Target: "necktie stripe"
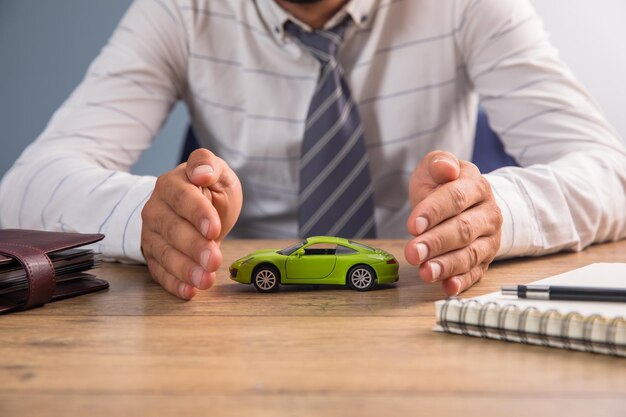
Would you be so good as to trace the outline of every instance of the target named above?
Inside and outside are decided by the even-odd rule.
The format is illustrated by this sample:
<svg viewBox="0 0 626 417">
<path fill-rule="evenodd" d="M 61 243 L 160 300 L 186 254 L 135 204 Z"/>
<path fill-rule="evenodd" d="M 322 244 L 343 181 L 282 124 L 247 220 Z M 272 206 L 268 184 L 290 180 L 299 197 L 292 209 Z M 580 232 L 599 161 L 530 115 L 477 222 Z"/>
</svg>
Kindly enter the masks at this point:
<svg viewBox="0 0 626 417">
<path fill-rule="evenodd" d="M 328 61 L 331 59 L 331 55 L 327 53 L 312 46 L 307 46 L 307 49 L 320 60 L 324 61 Z"/>
<path fill-rule="evenodd" d="M 305 201 L 318 186 L 333 172 L 340 162 L 344 162 L 348 153 L 352 150 L 355 142 L 360 139 L 360 135 L 364 132 L 361 126 L 353 135 L 332 160 L 326 168 L 315 177 L 313 181 L 309 183 L 305 189 L 300 193 L 301 201 Z"/>
<path fill-rule="evenodd" d="M 360 170 L 354 178 L 347 191 L 340 194 L 327 211 L 325 211 L 313 227 L 323 229 L 325 234 L 330 234 L 333 227 L 340 221 L 342 217 L 352 206 L 359 197 L 364 194 L 369 182 L 369 171 L 366 166 L 365 169 Z M 363 222 L 367 221 L 370 217 L 371 207 L 368 203 L 371 199 L 369 194 L 366 194 L 367 199 L 354 215 L 349 217 L 347 222 L 340 231 L 343 237 L 349 237 L 360 228 Z M 351 192 L 357 185 L 360 190 L 358 194 Z"/>
<path fill-rule="evenodd" d="M 343 110 L 335 124 L 307 151 L 302 157 L 301 162 L 301 169 L 305 167 L 315 155 L 317 153 L 327 144 L 328 144 L 330 140 L 334 138 L 336 134 L 341 128 L 348 118 L 352 109 L 353 102 L 349 102 L 347 106 L 345 106 Z"/>
<path fill-rule="evenodd" d="M 317 120 L 331 105 L 341 97 L 342 93 L 341 87 L 338 86 L 332 94 L 328 96 L 328 98 L 320 105 L 318 107 L 315 111 L 307 120 L 306 125 L 306 129 L 310 128 L 312 124 L 314 124 Z"/>
<path fill-rule="evenodd" d="M 341 137 L 346 138 L 358 125 L 353 118 L 356 109 L 354 104 L 348 105 L 344 102 L 346 98 L 342 96 L 336 99 L 331 107 L 327 109 L 310 124 L 309 131 L 316 131 L 325 136 L 319 139 L 320 141 L 325 140 L 325 142 L 316 147 L 312 146 L 307 149 L 303 149 L 305 155 L 313 150 L 317 153 L 325 153 L 332 149 L 337 137 Z M 337 107 L 341 107 L 345 110 L 346 114 L 340 124 L 337 126 L 338 120 Z M 309 163 L 311 157 L 307 156 L 306 162 Z M 326 133 L 329 133 L 329 138 L 326 138 Z M 308 165 L 303 165 L 300 167 L 304 168 Z"/>
<path fill-rule="evenodd" d="M 311 120 L 308 131 L 322 132 L 322 133 L 333 127 L 337 121 L 339 109 L 343 109 L 340 111 L 349 111 L 343 123 L 340 127 L 341 132 L 338 135 L 350 134 L 350 129 L 353 129 L 361 123 L 358 119 L 358 109 L 355 102 L 351 98 L 347 97 L 342 93 L 331 105 L 331 106 L 319 115 L 315 115 L 315 120 Z M 324 103 L 313 103 L 311 104 L 317 108 Z M 309 151 L 311 149 L 306 149 L 305 153 Z M 311 119 L 314 116 L 310 115 Z"/>
<path fill-rule="evenodd" d="M 353 236 L 355 237 L 353 238 L 361 238 L 371 234 L 371 230 L 375 225 L 375 221 L 374 217 L 371 217 Z"/>
<path fill-rule="evenodd" d="M 329 30 L 317 31 L 305 31 L 292 22 L 285 23 L 285 31 L 291 35 L 321 63 L 320 75 L 309 108 L 304 130 L 300 163 L 300 181 L 298 201 L 298 219 L 301 236 L 336 234 L 346 237 L 376 237 L 372 188 L 369 170 L 369 163 L 362 122 L 355 102 L 352 97 L 349 86 L 344 78 L 343 70 L 336 58 L 347 25 L 352 20 L 347 17 L 341 24 Z"/>
<path fill-rule="evenodd" d="M 302 228 L 305 230 L 309 230 L 321 217 L 325 213 L 326 213 L 335 202 L 345 191 L 352 183 L 355 178 L 367 167 L 367 158 L 363 157 L 361 161 L 355 168 L 350 175 L 343 180 L 340 184 L 316 211 L 314 215 L 308 220 Z"/>
<path fill-rule="evenodd" d="M 324 66 L 322 74 L 314 92 L 313 99 L 317 98 L 318 93 L 326 84 L 328 77 L 336 72 L 337 65 L 337 61 L 333 59 Z"/>
<path fill-rule="evenodd" d="M 324 85 L 320 86 L 311 101 L 309 107 L 308 115 L 307 119 L 312 116 L 315 111 L 321 104 L 325 102 L 326 98 L 330 95 L 332 95 L 338 88 L 341 92 L 340 100 L 332 108 L 335 114 L 335 119 L 337 116 L 337 110 L 343 108 L 346 103 L 347 98 L 340 83 L 336 83 L 333 79 L 328 79 Z M 336 71 L 332 72 L 331 77 L 337 77 Z"/>
<path fill-rule="evenodd" d="M 302 208 L 303 212 L 310 212 L 318 209 L 333 192 L 337 188 L 341 185 L 344 179 L 351 176 L 353 170 L 361 161 L 363 154 L 358 147 L 352 147 L 347 153 L 331 171 L 326 175 L 326 166 L 320 167 L 321 171 L 314 169 L 301 172 L 301 182 L 308 185 L 304 188 L 299 195 L 299 202 Z M 318 173 L 324 173 L 325 178 L 321 179 L 319 184 L 315 184 L 307 194 L 303 193 L 309 185 L 318 178 Z M 351 187 L 349 190 L 350 194 L 354 194 Z"/>
<path fill-rule="evenodd" d="M 314 32 L 303 32 L 299 40 L 307 46 L 307 48 L 321 51 L 330 56 L 334 56 L 342 40 L 340 36 L 332 32 L 328 31 L 319 30 Z"/>
<path fill-rule="evenodd" d="M 341 229 L 345 226 L 348 221 L 355 213 L 372 195 L 371 184 L 366 191 L 359 198 L 353 202 L 352 206 L 344 214 L 341 218 L 328 232 L 332 235 L 337 235 Z"/>
<path fill-rule="evenodd" d="M 341 44 L 342 40 L 340 36 L 332 32 L 328 31 L 320 31 L 317 33 L 322 36 L 334 43 L 337 47 Z"/>
</svg>

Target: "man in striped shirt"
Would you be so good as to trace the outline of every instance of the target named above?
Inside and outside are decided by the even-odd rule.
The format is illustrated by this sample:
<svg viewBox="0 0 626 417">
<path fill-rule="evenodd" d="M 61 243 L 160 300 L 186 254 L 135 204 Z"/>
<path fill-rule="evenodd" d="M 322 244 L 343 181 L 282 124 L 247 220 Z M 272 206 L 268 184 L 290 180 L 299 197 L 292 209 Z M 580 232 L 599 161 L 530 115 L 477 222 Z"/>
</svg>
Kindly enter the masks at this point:
<svg viewBox="0 0 626 417">
<path fill-rule="evenodd" d="M 493 258 L 545 254 L 563 250 L 580 250 L 592 243 L 626 237 L 626 149 L 590 97 L 560 61 L 528 0 L 136 0 L 76 91 L 56 113 L 43 133 L 23 154 L 3 180 L 0 190 L 0 218 L 2 226 L 106 233 L 100 249 L 108 258 L 146 261 L 154 278 L 169 292 L 186 299 L 211 286 L 222 258 L 218 243 L 228 234 L 243 237 L 292 237 L 323 224 L 326 214 L 337 215 L 326 230 L 341 230 L 357 218 L 355 236 L 407 237 L 406 258 L 427 282 L 440 282 L 448 294 L 457 294 L 478 281 Z M 128 174 L 128 169 L 148 146 L 176 100 L 185 100 L 198 138 L 206 149 L 193 152 L 188 162 L 157 178 Z M 470 163 L 476 114 L 479 100 L 508 151 L 520 165 L 482 174 Z M 335 136 L 345 139 L 315 177 L 302 167 L 330 149 Z M 345 211 L 323 203 L 319 190 L 327 192 L 332 203 L 353 192 Z M 314 124 L 325 116 L 332 121 L 324 130 Z M 344 154 L 353 156 L 358 164 L 345 163 Z"/>
</svg>

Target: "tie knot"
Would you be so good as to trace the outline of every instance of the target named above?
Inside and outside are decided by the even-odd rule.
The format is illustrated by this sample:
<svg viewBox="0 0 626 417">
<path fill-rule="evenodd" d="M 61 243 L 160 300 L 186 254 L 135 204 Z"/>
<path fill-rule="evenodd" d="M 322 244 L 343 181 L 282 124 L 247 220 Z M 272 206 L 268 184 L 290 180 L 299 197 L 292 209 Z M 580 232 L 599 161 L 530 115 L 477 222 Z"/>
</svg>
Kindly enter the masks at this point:
<svg viewBox="0 0 626 417">
<path fill-rule="evenodd" d="M 285 22 L 285 31 L 295 38 L 317 59 L 323 64 L 327 63 L 332 58 L 336 57 L 339 47 L 343 39 L 346 28 L 351 19 L 348 15 L 341 23 L 330 29 L 310 31 L 306 31 L 296 24 L 291 21 Z"/>
</svg>

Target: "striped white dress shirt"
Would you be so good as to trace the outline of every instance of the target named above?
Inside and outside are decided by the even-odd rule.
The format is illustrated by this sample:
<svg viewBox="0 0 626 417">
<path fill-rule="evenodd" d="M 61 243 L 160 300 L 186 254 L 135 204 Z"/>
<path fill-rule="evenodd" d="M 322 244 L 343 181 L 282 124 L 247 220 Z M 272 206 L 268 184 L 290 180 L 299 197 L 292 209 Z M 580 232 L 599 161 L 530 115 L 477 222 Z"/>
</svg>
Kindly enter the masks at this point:
<svg viewBox="0 0 626 417">
<path fill-rule="evenodd" d="M 203 145 L 228 162 L 242 180 L 245 204 L 233 236 L 272 238 L 297 236 L 298 161 L 308 107 L 316 84 L 320 63 L 282 31 L 288 16 L 273 0 L 136 0 L 80 84 L 53 117 L 42 135 L 26 150 L 2 181 L 0 192 L 0 226 L 103 233 L 107 236 L 99 249 L 109 258 L 144 261 L 140 251 L 141 209 L 153 190 L 155 177 L 131 175 L 128 170 L 150 144 L 177 99 L 186 102 L 196 133 Z M 471 159 L 478 102 L 487 110 L 492 126 L 521 167 L 509 167 L 487 174 L 504 217 L 503 238 L 499 256 L 538 255 L 565 249 L 578 250 L 591 243 L 626 237 L 626 152 L 623 144 L 590 97 L 559 60 L 529 0 L 352 0 L 327 26 L 331 26 L 348 13 L 353 19 L 339 56 L 363 120 L 374 190 L 375 215 L 379 237 L 408 237 L 405 224 L 410 211 L 408 196 L 409 175 L 429 150 L 445 149 L 464 159 Z"/>
</svg>

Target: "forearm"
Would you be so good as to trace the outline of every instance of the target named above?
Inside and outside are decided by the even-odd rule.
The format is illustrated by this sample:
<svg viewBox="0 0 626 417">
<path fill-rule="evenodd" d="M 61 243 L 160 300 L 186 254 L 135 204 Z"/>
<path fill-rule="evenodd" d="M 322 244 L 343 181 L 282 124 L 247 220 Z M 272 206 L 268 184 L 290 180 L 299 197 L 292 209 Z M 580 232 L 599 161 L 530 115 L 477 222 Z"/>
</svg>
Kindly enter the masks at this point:
<svg viewBox="0 0 626 417">
<path fill-rule="evenodd" d="M 548 164 L 538 164 L 523 168 L 511 167 L 501 169 L 487 175 L 503 215 L 503 233 L 498 258 L 528 255 L 542 255 L 563 250 L 578 251 L 593 243 L 626 238 L 626 151 L 617 149 L 613 152 L 598 150 L 589 150 L 570 153 Z"/>
<path fill-rule="evenodd" d="M 0 219 L 2 227 L 14 227 L 83 232 L 101 232 L 107 236 L 98 249 L 108 258 L 144 261 L 140 250 L 141 210 L 154 188 L 155 178 L 129 175 L 130 168 L 150 145 L 172 107 L 185 91 L 187 68 L 187 30 L 176 0 L 135 0 L 106 46 L 90 66 L 83 81 L 54 115 L 45 130 L 35 142 L 29 146 L 0 184 Z"/>
<path fill-rule="evenodd" d="M 480 96 L 481 104 L 488 114 L 491 128 L 498 134 L 506 150 L 521 167 L 503 168 L 487 175 L 503 215 L 503 236 L 498 256 L 540 255 L 565 250 L 580 250 L 592 243 L 626 237 L 626 149 L 618 134 L 607 122 L 595 102 L 561 62 L 529 0 L 484 0 L 480 2 L 468 2 L 459 20 L 464 22 L 457 38 L 465 59 L 468 74 Z"/>
<path fill-rule="evenodd" d="M 32 150 L 26 152 L 21 159 L 7 174 L 0 185 L 0 224 L 5 228 L 20 228 L 92 233 L 96 232 L 103 233 L 107 237 L 96 247 L 106 258 L 144 262 L 139 246 L 141 227 L 140 210 L 154 188 L 155 178 L 137 176 L 104 168 L 86 158 L 71 153 L 47 155 Z"/>
</svg>

